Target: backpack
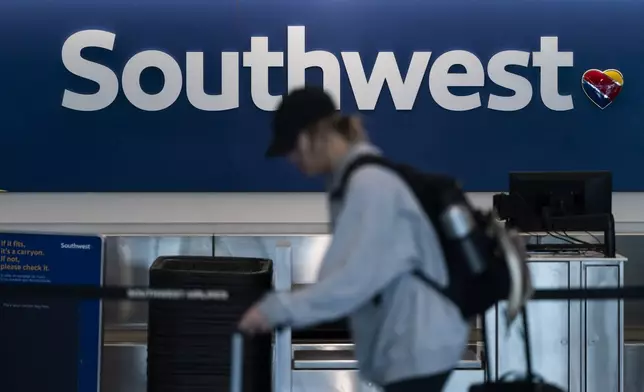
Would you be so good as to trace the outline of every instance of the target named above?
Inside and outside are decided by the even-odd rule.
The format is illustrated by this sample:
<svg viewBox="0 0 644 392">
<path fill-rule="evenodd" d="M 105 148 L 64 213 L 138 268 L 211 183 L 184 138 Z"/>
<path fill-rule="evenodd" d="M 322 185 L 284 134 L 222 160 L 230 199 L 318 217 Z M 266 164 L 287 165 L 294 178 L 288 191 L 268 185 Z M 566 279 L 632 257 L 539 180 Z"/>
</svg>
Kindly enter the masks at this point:
<svg viewBox="0 0 644 392">
<path fill-rule="evenodd" d="M 329 195 L 332 201 L 342 200 L 351 175 L 359 168 L 369 165 L 377 165 L 391 170 L 399 176 L 409 187 L 437 233 L 446 262 L 449 282 L 445 288 L 418 270 L 412 272 L 416 277 L 446 297 L 458 307 L 464 319 L 469 320 L 484 313 L 500 301 L 508 300 L 507 321 L 511 322 L 518 313 L 531 292 L 529 277 L 527 272 L 525 247 L 517 233 L 506 229 L 498 220 L 493 211 L 485 212 L 473 207 L 455 179 L 447 176 L 424 173 L 409 166 L 391 162 L 381 156 L 365 155 L 352 162 L 345 170 L 337 188 Z"/>
</svg>

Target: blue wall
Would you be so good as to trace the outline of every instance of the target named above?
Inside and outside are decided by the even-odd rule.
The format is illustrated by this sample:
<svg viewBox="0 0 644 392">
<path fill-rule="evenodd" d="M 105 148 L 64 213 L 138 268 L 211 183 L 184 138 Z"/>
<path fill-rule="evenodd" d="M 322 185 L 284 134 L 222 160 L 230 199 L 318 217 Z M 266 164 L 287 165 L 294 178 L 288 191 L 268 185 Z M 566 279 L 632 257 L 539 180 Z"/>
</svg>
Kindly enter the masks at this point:
<svg viewBox="0 0 644 392">
<path fill-rule="evenodd" d="M 432 171 L 448 172 L 461 178 L 469 191 L 504 190 L 508 170 L 608 169 L 614 172 L 615 191 L 644 191 L 643 117 L 644 81 L 640 67 L 644 60 L 644 1 L 609 0 L 599 1 L 450 0 L 446 1 L 385 0 L 315 1 L 279 0 L 70 1 L 4 0 L 0 3 L 0 147 L 0 189 L 23 191 L 318 191 L 322 183 L 305 179 L 284 161 L 264 161 L 263 153 L 270 137 L 270 111 L 271 97 L 263 97 L 261 69 L 254 67 L 255 81 L 251 82 L 251 68 L 243 66 L 245 53 L 251 49 L 251 37 L 267 37 L 270 51 L 284 52 L 283 67 L 270 67 L 268 82 L 270 95 L 281 95 L 297 78 L 296 64 L 287 60 L 307 60 L 287 45 L 288 26 L 305 26 L 306 51 L 321 50 L 334 53 L 340 67 L 339 94 L 343 111 L 357 110 L 356 91 L 362 108 L 369 108 L 369 98 L 378 96 L 362 87 L 354 55 L 340 52 L 358 52 L 368 79 L 379 52 L 393 52 L 404 78 L 411 61 L 417 69 L 409 72 L 408 90 L 396 90 L 397 104 L 385 84 L 374 109 L 362 111 L 373 139 L 390 156 Z M 146 50 L 159 50 L 174 58 L 180 70 L 177 101 L 148 98 L 136 101 L 136 64 L 122 83 L 122 72 L 131 56 Z M 238 52 L 238 66 L 226 70 L 227 91 L 238 89 L 238 102 L 227 98 L 230 110 L 203 111 L 206 100 L 195 98 L 199 86 L 194 59 L 187 79 L 186 52 L 204 52 L 205 92 L 218 95 L 222 88 L 222 52 Z M 624 75 L 624 88 L 612 104 L 602 111 L 585 96 L 580 80 L 586 69 L 617 69 Z M 468 104 L 459 97 L 441 99 L 449 58 L 470 61 L 468 87 L 449 87 L 454 95 L 480 94 L 481 107 L 459 112 L 442 106 Z M 532 96 L 527 106 L 510 112 L 489 109 L 489 95 L 511 96 L 515 93 L 494 83 L 499 81 L 520 91 L 505 104 L 519 106 L 530 91 L 526 81 L 503 74 L 503 61 L 487 67 L 491 56 L 506 50 L 526 51 L 506 56 L 527 61 L 527 66 L 511 65 L 505 69 L 530 81 Z M 91 112 L 63 108 L 63 93 L 96 94 L 100 85 L 81 76 L 100 69 L 76 56 L 81 44 L 111 46 L 109 33 L 114 33 L 112 50 L 91 47 L 81 51 L 84 59 L 106 66 L 99 96 L 82 97 L 75 102 Z M 141 76 L 142 89 L 148 93 L 160 92 L 165 82 L 158 70 L 148 68 Z M 541 45 L 541 37 L 557 37 L 559 54 L 547 53 Z M 574 65 L 550 68 L 537 65 L 567 58 L 569 51 Z M 321 83 L 320 69 L 309 69 L 306 82 Z M 469 51 L 481 61 L 481 67 L 465 52 L 438 57 L 452 50 Z M 73 33 L 94 29 L 106 31 L 78 35 L 64 45 Z M 140 110 L 155 103 L 166 108 L 160 111 Z M 172 95 L 172 76 L 168 77 L 164 94 Z M 465 67 L 456 65 L 450 72 L 465 72 Z M 214 99 L 211 108 L 226 106 Z M 417 76 L 417 94 L 410 76 Z"/>
</svg>

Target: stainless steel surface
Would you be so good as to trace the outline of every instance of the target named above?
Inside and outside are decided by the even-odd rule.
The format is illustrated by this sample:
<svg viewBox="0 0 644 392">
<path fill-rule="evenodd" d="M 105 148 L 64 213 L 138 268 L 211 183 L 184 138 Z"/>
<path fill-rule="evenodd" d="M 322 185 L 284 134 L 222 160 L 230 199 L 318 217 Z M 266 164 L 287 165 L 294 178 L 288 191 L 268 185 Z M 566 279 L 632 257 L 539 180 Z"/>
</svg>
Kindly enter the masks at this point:
<svg viewBox="0 0 644 392">
<path fill-rule="evenodd" d="M 297 284 L 307 284 L 315 282 L 320 263 L 330 240 L 330 236 L 256 236 L 248 237 L 227 236 L 214 238 L 208 237 L 107 237 L 106 242 L 106 284 L 147 284 L 149 264 L 158 256 L 177 254 L 211 255 L 213 251 L 218 256 L 245 256 L 270 258 L 276 261 L 276 287 L 281 285 L 277 276 L 288 276 L 288 264 L 277 260 L 290 257 L 292 279 L 285 279 Z M 546 371 L 541 373 L 552 382 L 563 379 L 568 379 L 571 392 L 597 391 L 602 392 L 623 391 L 610 388 L 614 381 L 605 371 L 614 363 L 609 352 L 603 358 L 600 352 L 614 350 L 606 339 L 619 320 L 607 315 L 615 313 L 615 304 L 584 304 L 580 301 L 573 301 L 565 306 L 556 302 L 530 305 L 533 351 L 546 358 L 533 361 Z M 146 309 L 129 304 L 113 307 L 108 303 L 105 312 L 105 349 L 103 354 L 101 388 L 103 392 L 146 392 Z M 292 349 L 312 349 L 312 345 L 291 347 L 290 336 L 277 334 L 275 342 L 275 363 L 280 362 L 280 343 L 288 340 L 289 380 L 282 378 L 284 386 L 279 392 L 319 391 L 323 392 L 338 391 L 349 392 L 378 390 L 360 382 L 355 369 L 333 370 L 290 370 L 298 365 L 291 362 Z M 563 258 L 548 269 L 548 257 L 543 257 L 531 264 L 537 287 L 552 287 L 563 283 L 577 288 L 585 285 L 608 284 L 616 277 L 613 270 L 598 270 L 597 263 L 585 263 L 580 257 L 570 263 Z M 623 352 L 626 383 L 625 392 L 644 392 L 644 345 L 628 345 Z M 618 237 L 618 249 L 633 259 L 626 263 L 626 282 L 644 285 L 644 268 L 631 266 L 640 260 L 644 263 L 644 236 Z M 464 392 L 473 382 L 483 382 L 483 370 L 459 370 L 451 377 L 446 392 Z M 518 336 L 515 325 L 508 342 L 504 333 L 498 330 L 501 373 L 513 360 L 503 356 L 510 343 L 515 347 L 516 364 L 524 364 L 521 346 L 516 346 Z M 587 325 L 592 334 L 602 338 L 590 348 L 584 347 L 592 356 L 582 360 L 582 335 Z M 626 313 L 631 323 L 644 327 L 644 312 L 639 315 L 630 307 L 631 313 Z M 487 327 L 496 337 L 496 321 L 502 317 L 499 312 L 491 311 Z M 567 322 L 569 326 L 568 340 L 555 338 L 564 335 L 563 327 Z M 496 341 L 492 339 L 490 350 L 495 358 Z M 471 362 L 464 360 L 462 364 L 476 363 L 474 351 Z M 566 364 L 556 357 L 568 358 Z M 601 277 L 607 271 L 609 276 Z"/>
<path fill-rule="evenodd" d="M 353 351 L 349 350 L 350 351 L 298 351 L 293 353 L 293 370 L 300 370 L 305 369 L 308 370 L 353 370 L 358 369 L 357 362 L 355 359 Z"/>
<path fill-rule="evenodd" d="M 311 343 L 293 343 L 291 347 L 293 352 L 304 351 L 353 351 L 354 347 L 353 343 L 329 343 L 331 344 L 323 343 L 313 342 Z"/>
<path fill-rule="evenodd" d="M 607 300 L 605 301 L 588 301 L 582 309 L 583 331 L 582 346 L 582 358 L 585 358 L 585 366 L 582 366 L 582 390 L 589 392 L 622 392 L 622 346 L 623 342 L 621 338 L 623 331 L 621 308 L 619 300 Z M 586 288 L 615 287 L 620 287 L 620 265 L 603 265 L 599 262 L 583 265 L 584 282 Z"/>
<path fill-rule="evenodd" d="M 374 392 L 377 390 L 361 382 L 355 370 L 332 370 L 328 371 L 312 370 L 298 370 L 293 372 L 293 383 L 292 387 L 293 391 L 302 392 L 355 392 L 359 391 L 366 392 Z"/>
<path fill-rule="evenodd" d="M 644 344 L 639 343 L 637 344 L 626 344 L 624 347 L 624 358 L 625 362 L 624 371 L 624 392 L 644 392 Z"/>
<path fill-rule="evenodd" d="M 644 301 L 625 301 L 623 305 L 624 313 L 624 359 L 623 374 L 625 392 L 644 392 L 644 346 Z M 620 253 L 628 257 L 628 262 L 624 264 L 623 272 L 624 278 L 624 286 L 644 285 L 644 235 L 618 235 L 616 239 L 616 246 Z"/>
<path fill-rule="evenodd" d="M 570 367 L 569 392 L 579 392 L 583 391 L 583 384 L 582 377 L 584 364 L 581 355 L 583 351 L 583 343 L 582 334 L 584 326 L 582 318 L 582 310 L 584 306 L 584 301 L 569 301 L 569 318 L 571 335 L 569 342 L 571 357 L 569 363 Z M 569 284 L 570 288 L 581 288 L 584 286 L 583 275 L 583 266 L 581 262 L 573 262 L 569 264 Z"/>
<path fill-rule="evenodd" d="M 301 284 L 314 283 L 317 279 L 317 275 L 322 259 L 331 239 L 330 235 L 321 235 L 317 236 L 224 236 L 215 238 L 215 255 L 219 256 L 260 257 L 274 259 L 278 243 L 285 241 L 290 243 L 293 263 L 292 278 L 293 284 Z"/>
<path fill-rule="evenodd" d="M 145 392 L 147 389 L 147 348 L 145 344 L 104 344 L 101 377 L 101 392 Z"/>
<path fill-rule="evenodd" d="M 293 366 L 293 370 L 329 370 L 333 369 L 348 370 L 353 370 L 357 369 L 357 362 L 354 357 L 354 345 L 349 343 L 345 344 L 334 343 L 330 344 L 318 343 L 312 343 L 310 344 L 292 344 Z"/>
<path fill-rule="evenodd" d="M 569 386 L 570 333 L 569 328 L 569 304 L 565 301 L 540 301 L 527 304 L 533 365 L 535 371 L 550 382 L 554 383 L 567 390 Z M 523 347 L 523 329 L 519 319 L 512 325 L 510 329 L 506 331 L 504 313 L 505 305 L 501 305 L 497 320 L 497 326 L 499 339 L 497 356 L 499 368 L 499 376 L 513 371 L 525 374 L 526 369 L 525 354 Z M 553 288 L 568 288 L 569 275 L 568 268 L 568 263 L 563 262 L 543 263 L 529 263 L 534 286 L 538 289 Z"/>
<path fill-rule="evenodd" d="M 358 364 L 354 356 L 354 345 L 349 343 L 345 344 L 331 343 L 332 344 L 316 343 L 311 344 L 292 344 L 293 360 L 293 369 L 298 370 L 330 370 L 334 369 L 345 370 L 353 370 L 358 369 Z M 482 362 L 478 355 L 476 344 L 466 349 L 462 360 L 457 364 L 457 369 L 482 369 Z"/>
<path fill-rule="evenodd" d="M 611 301 L 543 301 L 528 303 L 528 313 L 533 364 L 537 374 L 571 392 L 623 392 L 623 307 L 619 300 Z M 585 259 L 576 257 L 567 263 L 564 256 L 551 257 L 541 256 L 530 258 L 530 268 L 536 288 L 599 287 L 618 287 L 624 282 L 622 273 L 625 259 L 621 257 L 610 259 L 601 258 Z M 486 319 L 498 329 L 489 332 L 493 362 L 491 366 L 496 378 L 510 371 L 525 373 L 525 360 L 520 323 L 515 323 L 508 332 L 503 325 L 503 304 Z"/>
<path fill-rule="evenodd" d="M 620 253 L 628 257 L 628 261 L 624 266 L 624 286 L 644 285 L 644 235 L 624 235 L 622 236 L 617 236 L 616 245 Z M 624 305 L 624 316 L 625 328 L 640 328 L 644 327 L 644 301 L 627 301 Z M 631 340 L 627 335 L 626 340 Z M 644 363 L 641 364 L 644 368 Z"/>
<path fill-rule="evenodd" d="M 148 270 L 153 261 L 159 256 L 180 255 L 188 255 L 209 256 L 213 255 L 213 236 L 177 237 L 120 236 L 106 237 L 105 246 L 106 250 L 105 263 L 105 283 L 121 285 L 148 285 Z M 130 327 L 137 324 L 147 326 L 147 306 L 145 302 L 110 301 L 105 303 L 104 312 L 104 326 Z"/>
<path fill-rule="evenodd" d="M 327 371 L 315 370 L 297 370 L 293 372 L 293 391 L 302 392 L 377 392 L 381 391 L 379 388 L 361 381 L 356 370 L 331 370 Z M 466 392 L 472 384 L 480 383 L 484 381 L 484 372 L 481 370 L 455 370 L 444 389 L 444 392 Z"/>
<path fill-rule="evenodd" d="M 290 392 L 292 388 L 292 376 L 291 367 L 292 359 L 291 342 L 292 334 L 290 328 L 286 328 L 276 332 L 274 336 L 273 353 L 273 392 Z M 275 250 L 273 252 L 273 284 L 276 291 L 287 291 L 292 289 L 293 254 L 290 242 L 282 240 L 276 244 Z"/>
</svg>

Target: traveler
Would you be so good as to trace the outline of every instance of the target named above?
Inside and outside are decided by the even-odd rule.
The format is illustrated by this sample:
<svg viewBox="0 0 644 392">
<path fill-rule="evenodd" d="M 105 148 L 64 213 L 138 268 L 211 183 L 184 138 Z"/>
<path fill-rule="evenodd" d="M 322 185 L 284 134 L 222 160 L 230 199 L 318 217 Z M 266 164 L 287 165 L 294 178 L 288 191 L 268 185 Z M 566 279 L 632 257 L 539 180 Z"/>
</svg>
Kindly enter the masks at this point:
<svg viewBox="0 0 644 392">
<path fill-rule="evenodd" d="M 368 165 L 357 169 L 350 179 L 342 202 L 332 201 L 330 207 L 333 238 L 321 266 L 317 283 L 292 292 L 271 293 L 246 312 L 238 327 L 247 334 L 267 333 L 283 325 L 298 329 L 348 317 L 361 377 L 382 387 L 387 392 L 424 391 L 441 391 L 452 370 L 462 358 L 468 341 L 470 327 L 456 305 L 412 274 L 413 270 L 419 270 L 438 283 L 447 285 L 448 276 L 444 258 L 435 230 L 410 189 L 396 173 L 380 166 Z M 273 140 L 267 152 L 267 157 L 286 157 L 308 176 L 327 176 L 329 194 L 338 186 L 344 170 L 356 159 L 365 155 L 380 155 L 380 151 L 370 143 L 358 118 L 339 113 L 329 95 L 320 88 L 305 87 L 293 91 L 284 98 L 273 117 Z"/>
</svg>

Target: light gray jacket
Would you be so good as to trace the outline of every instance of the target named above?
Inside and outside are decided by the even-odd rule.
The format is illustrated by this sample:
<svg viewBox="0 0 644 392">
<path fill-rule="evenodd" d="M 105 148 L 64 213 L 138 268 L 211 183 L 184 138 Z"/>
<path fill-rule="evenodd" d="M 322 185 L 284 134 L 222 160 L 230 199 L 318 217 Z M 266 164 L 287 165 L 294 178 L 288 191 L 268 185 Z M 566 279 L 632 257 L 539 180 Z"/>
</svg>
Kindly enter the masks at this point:
<svg viewBox="0 0 644 392">
<path fill-rule="evenodd" d="M 408 186 L 393 171 L 375 166 L 365 166 L 354 172 L 347 187 L 342 205 L 332 204 L 330 209 L 333 229 L 333 239 L 322 263 L 317 283 L 299 291 L 269 294 L 260 304 L 260 309 L 269 319 L 272 325 L 290 325 L 294 328 L 302 328 L 348 316 L 360 371 L 363 378 L 379 385 L 444 372 L 454 367 L 462 357 L 468 340 L 469 324 L 463 320 L 457 307 L 410 273 L 417 268 L 439 283 L 447 284 L 447 272 L 443 255 L 435 232 Z M 377 149 L 367 144 L 358 144 L 350 152 L 330 179 L 329 190 L 335 189 L 346 166 L 362 154 L 379 154 Z M 381 294 L 381 303 L 377 306 L 371 301 L 377 294 Z"/>
</svg>

